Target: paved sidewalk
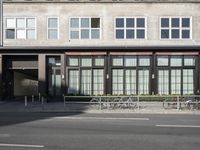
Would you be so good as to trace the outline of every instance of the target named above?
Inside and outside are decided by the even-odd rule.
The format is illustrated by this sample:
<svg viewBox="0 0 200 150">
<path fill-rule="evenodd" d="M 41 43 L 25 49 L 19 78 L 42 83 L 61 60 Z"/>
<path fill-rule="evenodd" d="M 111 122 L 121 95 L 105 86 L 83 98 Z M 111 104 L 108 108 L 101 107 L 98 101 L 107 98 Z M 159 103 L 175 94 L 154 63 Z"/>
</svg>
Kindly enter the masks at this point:
<svg viewBox="0 0 200 150">
<path fill-rule="evenodd" d="M 147 114 L 196 114 L 200 115 L 200 110 L 185 110 L 169 109 L 165 109 L 162 107 L 162 103 L 156 102 L 154 102 L 149 105 L 148 104 L 144 105 L 147 107 L 143 107 L 139 109 L 138 108 L 132 109 L 102 109 L 104 110 L 95 109 L 90 105 L 86 103 L 79 104 L 81 103 L 67 104 L 66 102 L 65 106 L 63 102 L 50 102 L 42 104 L 41 102 L 33 102 L 35 103 L 29 102 L 28 101 L 27 106 L 21 101 L 22 102 L 16 101 L 11 102 L 5 101 L 0 101 L 0 112 L 69 112 L 67 113 L 72 112 L 91 113 L 128 113 Z"/>
</svg>

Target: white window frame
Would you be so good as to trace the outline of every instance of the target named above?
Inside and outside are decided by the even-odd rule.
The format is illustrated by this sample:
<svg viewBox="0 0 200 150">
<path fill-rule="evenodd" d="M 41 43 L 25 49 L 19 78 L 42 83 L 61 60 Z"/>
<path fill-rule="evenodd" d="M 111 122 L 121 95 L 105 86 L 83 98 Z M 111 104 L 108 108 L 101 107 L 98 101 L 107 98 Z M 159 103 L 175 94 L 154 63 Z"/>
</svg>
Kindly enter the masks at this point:
<svg viewBox="0 0 200 150">
<path fill-rule="evenodd" d="M 83 16 L 85 17 L 79 17 L 75 16 L 73 17 L 69 17 L 69 40 L 101 40 L 102 38 L 102 18 L 98 16 L 88 17 Z M 92 39 L 91 36 L 91 28 L 92 30 L 91 25 L 91 19 L 94 18 L 99 18 L 100 20 L 100 27 L 98 28 L 93 28 L 95 29 L 99 29 L 100 33 L 100 35 L 99 39 Z M 79 19 L 79 27 L 77 29 L 73 28 L 71 30 L 71 19 L 74 19 L 72 18 Z M 81 29 L 89 29 L 89 38 L 87 39 L 82 39 L 81 36 Z M 81 19 L 89 19 L 89 28 L 81 28 Z M 71 36 L 71 31 L 78 31 L 79 33 L 79 38 L 77 39 L 72 39 Z"/>
<path fill-rule="evenodd" d="M 117 40 L 147 40 L 147 17 L 143 16 L 116 16 L 118 17 L 114 17 L 114 39 Z M 126 19 L 129 18 L 134 18 L 135 23 L 134 21 L 134 23 L 135 27 L 133 28 L 128 27 L 128 28 L 126 26 Z M 116 30 L 118 29 L 123 29 L 125 31 L 124 34 L 124 38 L 120 39 L 116 38 Z M 134 30 L 134 38 L 128 39 L 126 37 L 126 29 L 135 29 Z M 145 32 L 145 37 L 143 38 L 137 38 L 136 32 L 137 34 L 137 29 L 143 29 L 145 30 L 144 34 Z M 116 19 L 117 19 L 119 18 L 123 18 L 124 20 L 124 27 L 122 28 L 123 27 L 119 28 L 121 27 L 116 27 Z M 139 18 L 143 18 L 145 22 L 145 27 L 136 27 L 137 23 L 137 19 Z"/>
<path fill-rule="evenodd" d="M 59 17 L 51 16 L 47 17 L 47 41 L 48 40 L 59 40 L 59 35 L 60 37 L 59 32 L 59 28 L 60 26 L 59 21 Z M 48 23 L 49 19 L 57 19 L 57 28 L 50 28 L 48 27 Z M 51 30 L 57 30 L 57 38 L 55 39 L 50 39 L 48 38 L 49 36 L 49 32 L 48 31 Z"/>
<path fill-rule="evenodd" d="M 192 40 L 192 17 L 190 16 L 162 16 L 160 17 L 159 18 L 159 34 L 160 40 Z M 182 27 L 182 19 L 184 19 L 185 18 L 189 18 L 190 20 L 190 25 L 189 29 L 188 27 Z M 169 30 L 169 38 L 161 38 L 161 30 L 163 29 L 165 29 Z M 169 19 L 169 27 L 161 27 L 161 19 L 163 19 L 164 18 Z M 182 38 L 182 30 L 183 30 L 186 29 L 190 31 L 190 37 L 188 38 Z M 179 38 L 172 38 L 172 29 L 179 29 Z M 175 18 L 179 18 L 179 27 L 172 27 L 172 19 Z"/>
<path fill-rule="evenodd" d="M 4 32 L 4 39 L 7 40 L 37 40 L 37 18 L 35 17 L 29 16 L 27 17 L 20 16 L 16 17 L 6 17 L 4 18 L 5 22 L 4 27 L 5 25 Z M 14 39 L 7 39 L 6 36 L 6 30 L 9 29 L 15 29 L 15 35 Z M 17 30 L 21 30 L 19 29 L 25 30 L 26 38 L 22 39 L 18 39 L 17 36 Z M 17 28 L 17 19 L 25 19 L 25 28 Z M 7 28 L 7 19 L 14 19 L 15 21 L 15 28 Z M 27 19 L 35 19 L 35 28 L 28 28 L 27 25 Z M 35 30 L 35 37 L 32 39 L 28 39 L 27 30 Z"/>
</svg>

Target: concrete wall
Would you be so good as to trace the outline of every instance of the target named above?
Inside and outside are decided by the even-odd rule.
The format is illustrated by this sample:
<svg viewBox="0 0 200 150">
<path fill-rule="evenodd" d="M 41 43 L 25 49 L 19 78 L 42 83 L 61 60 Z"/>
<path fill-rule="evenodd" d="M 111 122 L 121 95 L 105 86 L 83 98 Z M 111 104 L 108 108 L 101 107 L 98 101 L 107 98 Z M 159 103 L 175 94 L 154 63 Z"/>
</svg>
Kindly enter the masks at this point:
<svg viewBox="0 0 200 150">
<path fill-rule="evenodd" d="M 30 17 L 28 16 L 37 17 L 37 40 L 4 40 L 4 46 L 185 46 L 183 45 L 191 46 L 200 45 L 200 3 L 4 3 L 4 17 L 19 17 L 23 16 Z M 119 16 L 143 16 L 147 17 L 147 39 L 139 40 L 114 40 L 114 19 Z M 192 40 L 160 40 L 159 29 L 159 22 L 161 16 L 183 16 L 192 17 Z M 69 40 L 69 17 L 101 17 L 102 37 L 100 40 Z M 59 40 L 47 40 L 47 16 L 58 16 L 60 21 Z"/>
</svg>

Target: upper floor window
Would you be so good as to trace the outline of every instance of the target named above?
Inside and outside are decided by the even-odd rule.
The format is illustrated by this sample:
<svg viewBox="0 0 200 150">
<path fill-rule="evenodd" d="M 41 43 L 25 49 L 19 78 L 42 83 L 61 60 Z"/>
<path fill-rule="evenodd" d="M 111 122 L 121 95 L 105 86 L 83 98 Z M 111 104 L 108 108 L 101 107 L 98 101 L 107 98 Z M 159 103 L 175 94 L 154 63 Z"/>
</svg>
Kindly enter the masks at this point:
<svg viewBox="0 0 200 150">
<path fill-rule="evenodd" d="M 101 34 L 100 29 L 101 29 L 100 22 L 100 18 L 70 18 L 70 39 L 100 39 L 100 32 Z"/>
<path fill-rule="evenodd" d="M 7 39 L 36 39 L 36 19 L 32 17 L 19 17 L 15 18 L 6 18 L 5 33 L 6 40 Z"/>
<path fill-rule="evenodd" d="M 191 18 L 187 17 L 162 17 L 160 21 L 160 35 L 161 39 L 191 39 Z"/>
<path fill-rule="evenodd" d="M 125 17 L 127 18 L 121 17 L 119 17 L 115 19 L 115 38 L 118 39 L 145 39 L 146 37 L 146 18 L 142 17 Z"/>
<path fill-rule="evenodd" d="M 47 34 L 48 39 L 53 40 L 58 39 L 59 38 L 58 33 L 58 27 L 59 29 L 58 24 L 58 18 L 52 17 L 53 18 L 48 18 L 48 23 L 47 28 L 48 26 L 47 31 L 48 29 L 47 33 L 48 35 Z"/>
</svg>

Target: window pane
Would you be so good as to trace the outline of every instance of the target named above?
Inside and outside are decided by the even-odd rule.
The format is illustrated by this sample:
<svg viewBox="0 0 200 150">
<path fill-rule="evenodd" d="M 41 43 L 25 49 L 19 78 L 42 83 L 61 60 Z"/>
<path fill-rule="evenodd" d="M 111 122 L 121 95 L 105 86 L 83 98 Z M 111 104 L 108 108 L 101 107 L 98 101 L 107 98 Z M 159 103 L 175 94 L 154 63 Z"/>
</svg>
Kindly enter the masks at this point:
<svg viewBox="0 0 200 150">
<path fill-rule="evenodd" d="M 26 23 L 25 25 L 25 19 L 21 18 L 18 18 L 17 21 L 17 28 L 25 28 Z"/>
<path fill-rule="evenodd" d="M 162 39 L 167 38 L 168 40 L 169 36 L 169 30 L 167 29 L 162 29 L 161 32 L 161 37 Z"/>
<path fill-rule="evenodd" d="M 158 73 L 158 94 L 169 94 L 169 71 L 167 70 L 159 70 Z"/>
<path fill-rule="evenodd" d="M 95 58 L 95 66 L 104 66 L 104 58 Z"/>
<path fill-rule="evenodd" d="M 69 58 L 69 66 L 78 66 L 78 58 Z"/>
<path fill-rule="evenodd" d="M 150 58 L 148 57 L 140 57 L 139 60 L 139 66 L 149 66 L 150 64 Z"/>
<path fill-rule="evenodd" d="M 136 76 L 136 70 L 126 70 L 125 75 L 125 94 L 129 95 L 132 94 L 136 94 L 136 89 L 137 87 L 136 84 L 137 86 L 136 81 L 137 77 Z"/>
<path fill-rule="evenodd" d="M 125 66 L 137 66 L 137 57 L 133 56 L 126 56 L 125 59 Z"/>
<path fill-rule="evenodd" d="M 187 39 L 190 38 L 190 30 L 182 30 L 182 37 L 183 39 Z"/>
<path fill-rule="evenodd" d="M 177 18 L 172 18 L 172 27 L 179 27 L 179 20 L 181 19 Z"/>
<path fill-rule="evenodd" d="M 145 27 L 145 19 L 143 18 L 137 18 L 137 27 Z"/>
<path fill-rule="evenodd" d="M 141 39 L 145 38 L 145 30 L 141 29 L 138 29 L 137 32 L 137 38 L 140 39 Z"/>
<path fill-rule="evenodd" d="M 113 66 L 123 66 L 123 58 L 113 58 L 112 61 Z"/>
<path fill-rule="evenodd" d="M 182 66 L 182 58 L 180 57 L 171 57 L 170 62 L 171 60 L 170 65 L 173 66 Z"/>
<path fill-rule="evenodd" d="M 27 28 L 35 28 L 35 19 L 33 18 L 27 18 Z"/>
<path fill-rule="evenodd" d="M 73 28 L 79 28 L 79 19 L 77 18 L 71 18 L 70 23 L 70 27 Z"/>
<path fill-rule="evenodd" d="M 98 95 L 101 94 L 101 96 L 104 92 L 104 70 L 102 69 L 94 69 L 93 72 L 93 93 L 94 95 Z"/>
<path fill-rule="evenodd" d="M 194 94 L 194 86 L 193 77 L 194 79 L 193 73 L 193 69 L 183 69 L 183 86 L 184 84 L 183 89 L 183 94 Z"/>
<path fill-rule="evenodd" d="M 89 28 L 89 18 L 81 18 L 81 27 L 84 28 Z"/>
<path fill-rule="evenodd" d="M 195 58 L 193 57 L 185 57 L 184 60 L 184 65 L 187 66 L 194 66 L 195 64 Z"/>
<path fill-rule="evenodd" d="M 172 38 L 179 38 L 180 37 L 179 34 L 179 29 L 172 29 Z"/>
<path fill-rule="evenodd" d="M 124 30 L 116 30 L 116 38 L 119 39 L 124 39 Z"/>
<path fill-rule="evenodd" d="M 35 30 L 27 30 L 27 38 L 30 39 L 35 39 Z"/>
<path fill-rule="evenodd" d="M 117 94 L 115 95 L 123 94 L 123 87 L 124 83 L 123 80 L 124 76 L 123 69 L 113 69 L 112 72 L 112 94 Z"/>
<path fill-rule="evenodd" d="M 89 39 L 89 29 L 81 29 L 81 39 Z"/>
<path fill-rule="evenodd" d="M 100 28 L 100 18 L 91 18 L 91 27 L 94 28 Z"/>
<path fill-rule="evenodd" d="M 100 30 L 98 29 L 92 29 L 91 32 L 91 39 L 100 39 Z"/>
<path fill-rule="evenodd" d="M 17 39 L 26 39 L 26 31 L 24 30 L 17 30 Z"/>
<path fill-rule="evenodd" d="M 171 94 L 181 94 L 181 70 L 171 70 Z"/>
<path fill-rule="evenodd" d="M 138 75 L 139 80 L 138 83 L 139 81 L 138 86 L 138 93 L 141 94 L 148 94 L 149 92 L 149 70 L 139 70 Z"/>
<path fill-rule="evenodd" d="M 182 18 L 182 27 L 190 27 L 190 19 L 188 18 Z"/>
<path fill-rule="evenodd" d="M 79 92 L 79 71 L 77 70 L 69 70 L 69 79 L 68 83 L 69 83 L 68 93 L 71 94 L 71 93 L 74 94 L 78 94 Z"/>
<path fill-rule="evenodd" d="M 71 31 L 70 34 L 70 38 L 73 39 L 79 39 L 79 31 Z"/>
<path fill-rule="evenodd" d="M 129 27 L 134 28 L 134 18 L 127 18 L 126 21 L 126 27 Z"/>
<path fill-rule="evenodd" d="M 122 18 L 117 18 L 116 21 L 116 27 L 124 27 L 124 19 Z"/>
<path fill-rule="evenodd" d="M 15 28 L 16 27 L 15 20 L 15 19 L 6 19 L 6 27 L 9 28 Z"/>
<path fill-rule="evenodd" d="M 160 57 L 158 57 L 157 61 L 157 65 L 160 66 L 168 66 L 168 57 L 162 56 Z"/>
<path fill-rule="evenodd" d="M 92 93 L 91 94 L 92 90 L 91 86 L 92 84 L 92 77 L 91 70 L 82 70 L 81 73 L 81 94 L 87 95 L 91 95 Z"/>
<path fill-rule="evenodd" d="M 51 29 L 52 30 L 48 30 L 48 39 L 57 39 L 58 38 L 58 34 L 57 30 Z"/>
<path fill-rule="evenodd" d="M 162 18 L 161 21 L 161 27 L 169 27 L 169 19 L 167 18 Z"/>
<path fill-rule="evenodd" d="M 129 39 L 133 39 L 134 37 L 134 30 L 130 29 L 126 30 L 126 38 Z"/>
<path fill-rule="evenodd" d="M 81 66 L 92 66 L 92 59 L 90 58 L 82 58 L 81 61 Z"/>
<path fill-rule="evenodd" d="M 58 19 L 56 18 L 49 18 L 48 21 L 48 28 L 57 28 L 58 26 Z"/>
<path fill-rule="evenodd" d="M 15 29 L 6 29 L 6 39 L 15 39 Z"/>
</svg>

